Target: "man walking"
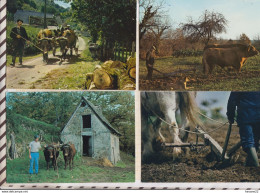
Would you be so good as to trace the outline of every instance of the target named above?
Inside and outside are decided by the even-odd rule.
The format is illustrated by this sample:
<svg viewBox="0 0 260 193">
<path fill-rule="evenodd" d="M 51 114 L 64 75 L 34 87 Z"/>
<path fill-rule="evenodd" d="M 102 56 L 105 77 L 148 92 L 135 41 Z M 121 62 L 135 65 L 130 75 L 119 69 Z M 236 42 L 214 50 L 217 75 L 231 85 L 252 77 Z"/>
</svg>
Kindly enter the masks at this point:
<svg viewBox="0 0 260 193">
<path fill-rule="evenodd" d="M 29 173 L 32 174 L 34 173 L 33 170 L 33 166 L 35 161 L 35 175 L 36 174 L 38 174 L 38 169 L 39 155 L 39 151 L 41 148 L 40 142 L 39 141 L 39 137 L 40 136 L 36 135 L 34 137 L 35 140 L 30 143 L 29 146 L 29 150 L 30 166 Z"/>
<path fill-rule="evenodd" d="M 12 29 L 10 35 L 10 36 L 13 40 L 13 44 L 14 48 L 12 56 L 12 62 L 11 66 L 13 66 L 14 68 L 15 64 L 16 57 L 18 54 L 19 58 L 19 62 L 21 66 L 22 64 L 22 60 L 26 39 L 28 43 L 28 36 L 24 27 L 22 27 L 23 21 L 24 20 L 18 19 L 17 22 L 17 26 L 13 28 Z"/>
<path fill-rule="evenodd" d="M 240 136 L 243 150 L 247 153 L 247 156 L 245 166 L 252 166 L 259 167 L 259 162 L 257 152 L 259 150 L 260 128 L 260 92 L 231 92 L 228 102 L 227 109 L 227 114 L 229 122 L 232 124 L 234 123 L 235 112 L 237 111 L 237 124 L 238 122 Z"/>
</svg>

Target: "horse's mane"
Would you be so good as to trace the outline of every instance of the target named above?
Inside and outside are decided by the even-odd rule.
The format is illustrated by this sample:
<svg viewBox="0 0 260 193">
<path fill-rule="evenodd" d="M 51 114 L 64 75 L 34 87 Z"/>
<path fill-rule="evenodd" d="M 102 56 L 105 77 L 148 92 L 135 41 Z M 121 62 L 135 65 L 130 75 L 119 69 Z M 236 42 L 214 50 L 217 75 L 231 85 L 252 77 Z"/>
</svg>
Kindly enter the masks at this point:
<svg viewBox="0 0 260 193">
<path fill-rule="evenodd" d="M 179 96 L 180 101 L 179 106 L 180 109 L 185 115 L 192 126 L 196 127 L 197 125 L 202 126 L 202 124 L 198 116 L 199 109 L 197 105 L 195 100 L 196 94 L 195 92 L 176 92 Z"/>
</svg>

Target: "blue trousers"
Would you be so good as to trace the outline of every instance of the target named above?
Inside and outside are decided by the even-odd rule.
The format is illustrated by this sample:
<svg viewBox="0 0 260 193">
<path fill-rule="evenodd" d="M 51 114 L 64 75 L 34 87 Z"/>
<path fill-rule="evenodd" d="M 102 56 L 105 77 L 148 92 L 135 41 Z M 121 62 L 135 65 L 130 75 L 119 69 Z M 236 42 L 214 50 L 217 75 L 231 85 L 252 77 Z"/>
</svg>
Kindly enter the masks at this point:
<svg viewBox="0 0 260 193">
<path fill-rule="evenodd" d="M 242 144 L 242 147 L 244 151 L 251 147 L 255 147 L 257 151 L 259 150 L 259 146 L 260 132 L 260 122 L 256 122 L 258 123 L 247 123 L 239 124 L 239 128 L 240 136 Z"/>
<path fill-rule="evenodd" d="M 35 153 L 31 153 L 30 166 L 29 173 L 32 174 L 33 174 L 33 167 L 35 161 L 35 173 L 38 174 L 38 167 L 39 157 L 39 153 L 37 152 Z"/>
</svg>

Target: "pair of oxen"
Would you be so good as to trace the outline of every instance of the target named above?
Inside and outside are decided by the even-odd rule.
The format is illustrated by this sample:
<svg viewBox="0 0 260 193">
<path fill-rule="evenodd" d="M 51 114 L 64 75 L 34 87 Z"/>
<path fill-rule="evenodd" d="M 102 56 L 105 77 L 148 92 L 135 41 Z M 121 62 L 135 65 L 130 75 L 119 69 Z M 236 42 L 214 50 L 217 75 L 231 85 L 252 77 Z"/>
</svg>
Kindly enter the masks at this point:
<svg viewBox="0 0 260 193">
<path fill-rule="evenodd" d="M 70 56 L 72 56 L 73 50 L 74 49 L 75 50 L 75 54 L 78 55 L 78 49 L 76 45 L 78 38 L 73 30 L 69 29 L 63 30 L 53 30 L 53 31 L 49 29 L 41 29 L 37 35 L 38 45 L 42 50 L 43 54 L 43 61 L 47 63 L 48 63 L 48 53 L 51 49 L 54 57 L 56 54 L 56 50 L 59 46 L 60 48 L 61 55 L 60 60 L 60 65 L 64 59 L 65 60 L 68 49 L 70 49 Z"/>
<path fill-rule="evenodd" d="M 47 171 L 49 168 L 49 162 L 52 161 L 52 165 L 55 171 L 57 168 L 57 160 L 59 156 L 59 151 L 61 150 L 63 153 L 63 155 L 65 163 L 65 171 L 67 167 L 67 164 L 69 164 L 70 170 L 72 170 L 73 162 L 74 157 L 76 153 L 76 150 L 74 144 L 70 143 L 64 144 L 54 144 L 53 142 L 53 144 L 45 146 L 44 150 L 44 154 L 45 160 L 47 164 Z"/>
</svg>

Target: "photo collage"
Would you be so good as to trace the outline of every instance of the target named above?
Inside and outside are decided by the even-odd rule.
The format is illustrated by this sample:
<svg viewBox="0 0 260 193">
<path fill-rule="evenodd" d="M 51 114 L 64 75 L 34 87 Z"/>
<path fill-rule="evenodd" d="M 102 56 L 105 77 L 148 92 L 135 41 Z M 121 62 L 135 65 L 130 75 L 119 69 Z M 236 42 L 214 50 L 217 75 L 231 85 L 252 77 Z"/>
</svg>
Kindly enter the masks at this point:
<svg viewBox="0 0 260 193">
<path fill-rule="evenodd" d="M 57 189 L 96 189 L 166 189 L 221 189 L 226 188 L 259 189 L 260 175 L 260 53 L 260 23 L 259 0 L 82 0 L 1 0 L 0 5 L 1 14 L 0 23 L 1 56 L 0 63 L 2 76 L 1 81 L 1 122 L 0 149 L 1 173 L 0 184 L 3 188 L 22 189 L 44 188 Z"/>
</svg>

